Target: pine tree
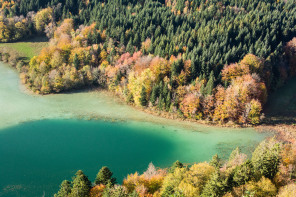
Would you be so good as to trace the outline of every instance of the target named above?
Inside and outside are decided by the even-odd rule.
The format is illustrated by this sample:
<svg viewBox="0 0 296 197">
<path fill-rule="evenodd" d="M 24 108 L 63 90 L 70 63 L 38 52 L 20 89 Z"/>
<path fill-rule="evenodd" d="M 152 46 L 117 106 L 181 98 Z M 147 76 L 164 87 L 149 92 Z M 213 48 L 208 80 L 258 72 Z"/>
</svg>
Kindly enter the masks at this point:
<svg viewBox="0 0 296 197">
<path fill-rule="evenodd" d="M 221 177 L 219 170 L 216 170 L 204 187 L 203 191 L 202 192 L 201 197 L 219 197 L 224 195 L 225 193 L 226 188 L 224 182 Z"/>
<path fill-rule="evenodd" d="M 236 167 L 234 170 L 233 178 L 233 182 L 235 186 L 239 186 L 244 184 L 251 180 L 254 176 L 253 166 L 250 160 L 247 161 L 241 165 Z"/>
<path fill-rule="evenodd" d="M 79 55 L 75 54 L 73 63 L 75 68 L 78 70 L 80 66 L 80 62 L 79 61 L 78 56 Z"/>
<path fill-rule="evenodd" d="M 162 104 L 163 98 L 161 93 L 158 100 L 158 109 L 161 110 L 162 110 L 163 106 L 163 102 Z"/>
<path fill-rule="evenodd" d="M 65 180 L 61 183 L 60 188 L 60 189 L 57 194 L 54 195 L 54 197 L 66 197 L 70 196 L 71 192 L 71 185 L 70 181 L 66 180 Z"/>
<path fill-rule="evenodd" d="M 126 50 L 131 54 L 135 53 L 134 52 L 134 47 L 132 43 L 132 39 L 130 39 L 127 45 L 127 46 Z"/>
<path fill-rule="evenodd" d="M 183 168 L 184 166 L 181 162 L 177 160 L 177 161 L 173 163 L 173 165 L 169 168 L 168 172 L 169 170 L 169 173 L 173 173 L 174 172 L 176 168 Z"/>
<path fill-rule="evenodd" d="M 171 71 L 172 75 L 172 76 L 176 76 L 179 75 L 183 67 L 183 63 L 182 60 L 178 60 L 172 63 Z"/>
<path fill-rule="evenodd" d="M 134 37 L 133 44 L 135 46 L 139 46 L 139 43 L 140 41 L 138 33 L 137 34 L 136 33 Z"/>
<path fill-rule="evenodd" d="M 252 163 L 256 172 L 260 172 L 261 175 L 272 180 L 278 171 L 278 169 L 280 161 L 280 144 L 273 139 L 269 140 L 271 141 L 264 141 L 259 144 L 255 150 L 252 155 Z"/>
<path fill-rule="evenodd" d="M 152 89 L 152 91 L 150 99 L 151 103 L 154 105 L 156 101 L 159 94 L 159 89 L 158 85 L 154 85 Z"/>
<path fill-rule="evenodd" d="M 163 89 L 162 94 L 164 98 L 166 98 L 169 91 L 168 86 L 168 85 L 166 82 L 163 87 Z"/>
<path fill-rule="evenodd" d="M 141 94 L 140 97 L 141 95 L 140 100 L 140 104 L 143 106 L 147 106 L 148 102 L 147 101 L 147 94 L 145 86 L 142 86 Z"/>
<path fill-rule="evenodd" d="M 105 166 L 101 168 L 97 175 L 95 180 L 95 184 L 97 185 L 101 184 L 106 185 L 109 183 L 109 184 L 114 185 L 116 182 L 116 178 L 112 177 L 113 175 L 113 174 L 108 167 Z"/>
<path fill-rule="evenodd" d="M 166 98 L 166 111 L 169 111 L 171 104 L 171 95 L 169 91 Z"/>
<path fill-rule="evenodd" d="M 122 33 L 120 38 L 120 42 L 121 46 L 125 46 L 125 37 L 124 33 Z"/>
<path fill-rule="evenodd" d="M 215 79 L 213 71 L 211 71 L 210 77 L 208 82 L 207 83 L 206 87 L 204 89 L 204 94 L 207 95 L 211 95 L 212 93 L 212 91 L 214 87 L 214 83 Z"/>
<path fill-rule="evenodd" d="M 218 169 L 221 167 L 221 160 L 217 154 L 213 156 L 212 159 L 209 164 L 214 167 Z"/>
<path fill-rule="evenodd" d="M 91 189 L 91 183 L 87 177 L 81 170 L 78 170 L 76 174 L 74 175 L 77 175 L 73 178 L 72 185 L 73 185 L 72 190 L 70 196 L 71 197 L 88 197 L 90 189 Z"/>
</svg>

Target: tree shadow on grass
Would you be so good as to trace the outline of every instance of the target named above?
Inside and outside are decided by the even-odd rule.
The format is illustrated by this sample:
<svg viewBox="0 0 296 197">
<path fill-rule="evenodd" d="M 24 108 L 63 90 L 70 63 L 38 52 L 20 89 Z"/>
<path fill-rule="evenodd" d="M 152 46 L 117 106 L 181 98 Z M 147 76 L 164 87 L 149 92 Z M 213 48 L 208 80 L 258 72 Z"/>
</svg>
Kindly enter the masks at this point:
<svg viewBox="0 0 296 197">
<path fill-rule="evenodd" d="M 45 36 L 34 36 L 27 38 L 11 42 L 8 43 L 16 43 L 21 42 L 28 43 L 26 42 L 37 43 L 41 43 L 45 42 L 43 43 L 47 42 L 45 43 L 49 42 L 49 39 Z"/>
<path fill-rule="evenodd" d="M 24 56 L 20 57 L 19 56 L 18 61 L 23 61 L 29 63 L 30 59 L 29 57 L 22 57 Z"/>
<path fill-rule="evenodd" d="M 296 123 L 296 78 L 292 78 L 294 79 L 289 80 L 285 85 L 270 95 L 269 100 L 265 107 L 264 112 L 266 117 L 264 121 L 263 120 L 263 124 L 272 125 L 284 124 L 291 125 L 295 125 Z"/>
</svg>

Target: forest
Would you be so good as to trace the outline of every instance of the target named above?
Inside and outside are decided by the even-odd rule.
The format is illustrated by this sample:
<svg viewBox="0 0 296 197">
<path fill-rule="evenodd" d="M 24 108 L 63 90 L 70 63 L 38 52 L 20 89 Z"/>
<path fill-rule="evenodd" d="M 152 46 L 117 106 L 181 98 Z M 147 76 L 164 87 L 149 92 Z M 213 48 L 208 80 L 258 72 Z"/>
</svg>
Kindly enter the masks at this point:
<svg viewBox="0 0 296 197">
<path fill-rule="evenodd" d="M 122 197 L 193 197 L 201 196 L 206 197 L 268 197 L 276 196 L 281 197 L 293 197 L 296 190 L 295 177 L 296 153 L 295 155 L 296 148 L 295 143 L 291 144 L 283 144 L 277 141 L 273 138 L 262 142 L 257 147 L 250 158 L 237 148 L 230 154 L 229 159 L 225 161 L 220 159 L 218 155 L 215 155 L 210 162 L 197 163 L 189 165 L 185 165 L 177 161 L 169 168 L 165 169 L 157 168 L 151 163 L 143 174 L 136 173 L 127 175 L 121 185 L 117 184 L 113 174 L 108 167 L 102 167 L 93 184 L 81 170 L 77 171 L 71 182 L 67 180 L 63 181 L 60 186 L 60 190 L 55 194 L 55 197 Z"/>
<path fill-rule="evenodd" d="M 295 55 L 296 40 L 295 36 L 296 28 L 296 0 L 195 0 L 143 0 L 139 1 L 131 0 L 89 0 L 39 1 L 28 0 L 5 1 L 1 0 L 0 4 L 1 8 L 0 29 L 0 42 L 14 42 L 38 35 L 46 35 L 49 39 L 49 46 L 43 49 L 39 55 L 26 62 L 5 51 L 1 53 L 1 60 L 10 62 L 19 70 L 22 81 L 33 91 L 40 94 L 56 93 L 89 87 L 105 88 L 115 93 L 131 104 L 168 117 L 205 121 L 222 124 L 227 123 L 258 125 L 264 117 L 262 110 L 268 98 L 268 94 L 284 84 L 286 80 L 296 75 Z"/>
<path fill-rule="evenodd" d="M 27 59 L 7 49 L 0 48 L 0 61 L 8 63 L 19 71 L 21 81 L 33 92 L 42 95 L 67 92 L 89 88 L 96 88 L 109 90 L 127 103 L 145 111 L 171 118 L 204 122 L 212 124 L 249 126 L 258 125 L 264 120 L 263 110 L 272 92 L 284 85 L 290 79 L 296 76 L 296 0 L 0 0 L 0 43 L 24 42 L 35 37 L 47 37 L 48 43 L 37 56 Z M 286 197 L 293 196 L 296 191 L 296 143 L 282 143 L 273 138 L 262 142 L 249 157 L 236 148 L 225 161 L 215 154 L 210 162 L 186 164 L 177 161 L 169 168 L 156 168 L 151 162 L 145 172 L 130 174 L 119 184 L 108 167 L 102 167 L 93 183 L 80 169 L 70 181 L 64 180 L 54 197 L 153 197 L 209 197 L 232 197 L 251 196 L 260 197 L 271 196 Z"/>
</svg>

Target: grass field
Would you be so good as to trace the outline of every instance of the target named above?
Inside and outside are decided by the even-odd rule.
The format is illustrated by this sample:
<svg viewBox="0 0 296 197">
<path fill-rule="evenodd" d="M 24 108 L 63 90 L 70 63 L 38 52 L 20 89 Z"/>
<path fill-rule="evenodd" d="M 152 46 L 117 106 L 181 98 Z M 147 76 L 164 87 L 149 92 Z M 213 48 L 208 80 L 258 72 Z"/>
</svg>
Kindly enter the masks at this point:
<svg viewBox="0 0 296 197">
<path fill-rule="evenodd" d="M 0 43 L 0 48 L 5 48 L 9 50 L 9 51 L 13 51 L 17 52 L 20 56 L 28 60 L 29 60 L 34 56 L 38 55 L 42 49 L 48 45 L 48 39 L 45 37 L 34 37 L 36 38 L 29 39 L 29 40 L 11 43 Z"/>
</svg>

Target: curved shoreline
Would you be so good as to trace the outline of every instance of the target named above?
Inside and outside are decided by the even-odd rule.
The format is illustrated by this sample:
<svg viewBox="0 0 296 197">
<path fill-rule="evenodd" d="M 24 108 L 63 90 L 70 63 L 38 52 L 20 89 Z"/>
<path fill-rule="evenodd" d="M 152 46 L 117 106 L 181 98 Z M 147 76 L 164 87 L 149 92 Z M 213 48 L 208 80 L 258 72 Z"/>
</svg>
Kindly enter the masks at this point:
<svg viewBox="0 0 296 197">
<path fill-rule="evenodd" d="M 199 131 L 204 129 L 204 131 L 213 129 L 222 130 L 231 130 L 250 129 L 259 132 L 275 133 L 279 139 L 284 139 L 284 133 L 275 129 L 270 129 L 270 126 L 266 125 L 261 125 L 253 127 L 249 125 L 227 125 L 216 124 L 203 120 L 199 120 L 183 119 L 171 114 L 167 112 L 153 111 L 149 109 L 143 109 L 127 103 L 121 98 L 113 92 L 104 89 L 96 88 L 85 90 L 79 90 L 76 92 L 65 92 L 57 94 L 42 95 L 36 94 L 29 89 L 25 85 L 21 83 L 18 72 L 9 65 L 2 63 L 16 75 L 18 83 L 18 88 L 21 94 L 23 94 L 27 97 L 31 97 L 37 100 L 43 100 L 40 102 L 48 102 L 47 104 L 54 105 L 53 107 L 57 105 L 63 105 L 62 99 L 68 100 L 73 99 L 79 100 L 73 105 L 78 105 L 80 100 L 86 103 L 90 101 L 94 102 L 94 97 L 99 97 L 105 101 L 111 103 L 111 109 L 105 108 L 111 112 L 103 113 L 99 110 L 94 110 L 91 108 L 79 111 L 79 107 L 73 110 L 70 109 L 71 105 L 65 107 L 61 110 L 53 113 L 37 115 L 29 118 L 11 122 L 2 128 L 15 125 L 24 122 L 48 119 L 72 119 L 93 120 L 97 120 L 121 122 L 130 121 L 154 123 L 159 125 L 168 126 L 177 126 L 186 129 Z M 117 107 L 122 109 L 116 113 L 113 109 Z M 100 108 L 99 100 L 97 100 L 96 108 Z M 92 97 L 89 101 L 88 97 Z M 78 97 L 82 94 L 81 98 Z"/>
<path fill-rule="evenodd" d="M 244 129 L 248 129 L 253 130 L 253 128 L 236 128 L 222 127 L 215 125 L 201 124 L 196 122 L 178 119 L 171 119 L 162 117 L 158 115 L 149 113 L 134 106 L 128 105 L 119 98 L 109 91 L 96 89 L 80 91 L 75 93 L 65 93 L 45 95 L 45 96 L 35 94 L 25 87 L 20 81 L 17 71 L 6 64 L 2 64 L 0 70 L 5 76 L 0 79 L 3 88 L 2 93 L 2 97 L 7 99 L 2 100 L 2 106 L 8 109 L 0 113 L 0 118 L 2 121 L 1 128 L 8 127 L 24 122 L 48 119 L 67 119 L 100 120 L 124 122 L 129 121 L 153 123 L 163 126 L 173 126 L 177 128 L 182 128 L 193 131 L 206 132 L 212 130 L 217 130 L 232 131 Z M 18 84 L 18 88 L 14 86 Z M 9 102 L 8 106 L 5 102 Z M 10 87 L 6 87 L 8 84 Z"/>
</svg>

